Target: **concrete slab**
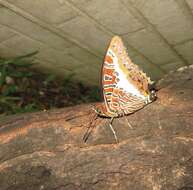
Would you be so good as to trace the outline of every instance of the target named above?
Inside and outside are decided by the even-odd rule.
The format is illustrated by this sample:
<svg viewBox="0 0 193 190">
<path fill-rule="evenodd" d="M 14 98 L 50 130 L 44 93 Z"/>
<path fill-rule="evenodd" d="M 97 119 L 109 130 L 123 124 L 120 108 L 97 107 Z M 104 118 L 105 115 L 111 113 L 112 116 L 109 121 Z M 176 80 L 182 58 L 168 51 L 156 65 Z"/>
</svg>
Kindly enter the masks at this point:
<svg viewBox="0 0 193 190">
<path fill-rule="evenodd" d="M 90 65 L 94 67 L 97 67 L 101 65 L 103 61 L 103 60 L 102 56 L 101 58 L 97 57 L 94 55 L 88 52 L 77 46 L 71 46 L 71 47 L 64 49 L 65 54 L 70 54 L 70 55 L 78 60 L 79 60 L 84 63 L 86 64 L 84 65 Z"/>
<path fill-rule="evenodd" d="M 106 50 L 112 36 L 118 34 L 122 36 L 129 55 L 135 63 L 139 65 L 151 76 L 155 79 L 160 79 L 163 75 L 162 69 L 168 71 L 176 68 L 182 64 L 192 64 L 193 56 L 192 57 L 193 41 L 193 17 L 191 12 L 193 5 L 191 0 L 182 1 L 176 0 L 163 1 L 157 0 L 152 1 L 142 0 L 123 0 L 119 1 L 115 0 L 88 0 L 46 0 L 42 1 L 36 0 L 31 1 L 21 0 L 0 0 L 0 56 L 8 56 L 19 55 L 39 50 L 37 57 L 45 72 L 46 68 L 50 71 L 52 70 L 62 76 L 62 72 L 67 73 L 76 73 L 75 79 L 82 81 L 97 84 L 100 77 L 100 70 Z"/>
<path fill-rule="evenodd" d="M 147 1 L 142 0 L 144 1 L 124 0 L 126 1 L 128 6 L 131 6 L 130 2 L 133 2 L 133 4 L 144 16 L 151 23 L 152 23 L 168 42 L 172 44 L 176 44 L 191 38 L 193 38 L 193 21 L 191 18 L 187 18 L 183 11 L 180 7 L 175 0 L 171 0 L 167 1 L 166 0 L 160 1 L 161 0 Z"/>
<path fill-rule="evenodd" d="M 88 19 L 82 16 L 78 16 L 68 22 L 66 22 L 60 25 L 60 28 L 71 37 L 76 39 L 82 43 L 85 44 L 93 50 L 101 54 L 102 57 L 103 53 L 106 49 L 107 45 L 109 42 L 112 36 L 110 36 L 103 31 Z"/>
<path fill-rule="evenodd" d="M 20 52 L 20 55 L 22 55 L 30 53 L 35 51 L 39 51 L 39 53 L 35 56 L 33 57 L 37 57 L 40 61 L 41 60 L 53 63 L 53 67 L 57 67 L 62 66 L 63 68 L 70 69 L 70 70 L 79 66 L 79 65 L 83 63 L 79 61 L 68 55 L 67 55 L 61 51 L 56 50 L 48 47 L 43 44 L 33 40 L 24 36 L 19 35 L 15 37 L 2 43 L 5 46 L 11 49 L 15 49 L 15 52 Z M 19 47 L 18 44 L 21 44 Z"/>
<path fill-rule="evenodd" d="M 175 47 L 180 54 L 187 60 L 189 64 L 193 64 L 193 40 L 189 40 L 191 41 L 188 41 L 182 44 L 180 44 L 176 46 Z"/>
<path fill-rule="evenodd" d="M 108 0 L 101 0 L 93 1 L 95 0 L 90 1 L 84 0 L 69 0 L 69 2 L 72 2 L 74 6 L 76 6 L 87 13 L 90 17 L 92 17 L 98 21 L 98 22 L 111 31 L 112 31 L 117 34 L 120 35 L 128 33 L 133 32 L 144 26 L 127 10 L 127 9 L 122 3 L 122 1 Z"/>
<path fill-rule="evenodd" d="M 193 1 L 191 0 L 186 0 L 186 1 L 192 10 L 193 10 Z"/>
<path fill-rule="evenodd" d="M 42 0 L 44 1 L 35 0 L 31 1 L 21 0 L 6 0 L 9 2 L 21 8 L 31 14 L 46 22 L 50 24 L 54 24 L 56 25 L 71 19 L 78 15 L 77 13 L 72 10 L 64 4 L 62 4 L 58 1 Z"/>
<path fill-rule="evenodd" d="M 35 40 L 39 41 L 48 45 L 55 48 L 59 49 L 63 49 L 66 47 L 72 46 L 70 45 L 72 44 L 66 41 L 62 38 L 61 37 L 54 34 L 50 31 L 47 30 L 17 14 L 13 12 L 6 8 L 1 8 L 0 13 L 0 24 L 3 25 L 4 25 L 13 30 L 15 30 L 15 32 L 23 34 Z"/>
<path fill-rule="evenodd" d="M 0 43 L 7 40 L 8 39 L 16 35 L 13 31 L 8 28 L 4 26 L 0 25 Z"/>
<path fill-rule="evenodd" d="M 180 62 L 174 62 L 163 65 L 162 68 L 163 68 L 169 72 L 170 71 L 174 71 L 179 68 L 184 66 L 182 62 L 178 61 Z"/>
<path fill-rule="evenodd" d="M 131 45 L 137 49 L 137 50 L 150 59 L 153 63 L 157 64 L 161 64 L 160 65 L 171 61 L 178 60 L 177 56 L 173 53 L 173 52 L 163 41 L 158 38 L 156 34 L 151 31 L 150 31 L 147 29 L 143 29 L 139 31 L 132 34 L 125 35 L 123 38 Z"/>
</svg>

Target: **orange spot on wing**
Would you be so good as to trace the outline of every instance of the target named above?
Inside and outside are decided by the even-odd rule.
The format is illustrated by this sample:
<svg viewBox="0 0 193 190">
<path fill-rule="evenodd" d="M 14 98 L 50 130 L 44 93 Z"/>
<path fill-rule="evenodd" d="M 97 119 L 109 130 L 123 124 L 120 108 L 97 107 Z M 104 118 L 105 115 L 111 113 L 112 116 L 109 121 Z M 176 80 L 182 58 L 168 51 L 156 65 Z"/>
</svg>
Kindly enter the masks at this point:
<svg viewBox="0 0 193 190">
<path fill-rule="evenodd" d="M 106 74 L 112 76 L 113 76 L 114 69 L 110 69 L 104 68 L 104 74 Z"/>
<path fill-rule="evenodd" d="M 110 69 L 104 68 L 103 71 L 104 75 L 108 75 L 112 77 L 112 79 L 108 81 L 105 81 L 104 79 L 104 84 L 112 84 L 116 83 L 116 76 L 114 74 L 114 69 Z"/>
<path fill-rule="evenodd" d="M 113 90 L 114 89 L 110 87 L 108 88 L 104 88 L 105 93 L 112 92 Z"/>
<path fill-rule="evenodd" d="M 112 84 L 112 81 L 104 81 L 103 85 L 104 83 L 104 85 L 108 85 Z"/>
<path fill-rule="evenodd" d="M 111 56 L 106 55 L 105 58 L 105 62 L 109 63 L 109 64 L 113 63 L 113 58 L 112 60 Z"/>
</svg>

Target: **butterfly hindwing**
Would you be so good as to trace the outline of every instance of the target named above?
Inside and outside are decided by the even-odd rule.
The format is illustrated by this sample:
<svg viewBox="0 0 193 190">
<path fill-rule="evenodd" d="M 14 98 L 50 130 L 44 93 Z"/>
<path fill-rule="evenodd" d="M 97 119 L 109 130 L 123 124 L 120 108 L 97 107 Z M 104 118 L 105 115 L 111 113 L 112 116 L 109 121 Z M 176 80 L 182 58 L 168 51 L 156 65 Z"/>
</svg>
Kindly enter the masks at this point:
<svg viewBox="0 0 193 190">
<path fill-rule="evenodd" d="M 126 50 L 120 37 L 115 36 L 111 41 L 105 57 L 104 62 L 102 69 L 102 82 L 103 94 L 106 107 L 109 112 L 117 112 L 126 114 L 131 113 L 143 107 L 147 98 L 148 94 L 148 85 L 151 81 L 138 67 L 138 66 L 133 63 L 128 56 Z"/>
</svg>

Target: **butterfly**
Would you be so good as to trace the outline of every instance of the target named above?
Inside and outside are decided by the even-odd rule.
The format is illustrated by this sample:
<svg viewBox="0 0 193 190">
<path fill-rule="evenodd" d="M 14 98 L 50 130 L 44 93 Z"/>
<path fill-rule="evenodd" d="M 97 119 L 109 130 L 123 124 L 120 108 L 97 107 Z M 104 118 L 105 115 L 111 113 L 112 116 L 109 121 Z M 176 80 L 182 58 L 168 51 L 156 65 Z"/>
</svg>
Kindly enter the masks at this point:
<svg viewBox="0 0 193 190">
<path fill-rule="evenodd" d="M 124 116 L 135 112 L 141 109 L 146 105 L 152 102 L 156 99 L 156 95 L 154 86 L 154 82 L 135 64 L 131 60 L 128 55 L 125 47 L 122 40 L 119 36 L 114 36 L 111 41 L 107 50 L 102 67 L 101 78 L 102 87 L 102 91 L 104 102 L 99 104 L 95 105 L 94 110 L 99 118 L 100 117 L 111 118 L 110 127 L 115 137 L 116 141 L 118 141 L 116 134 L 112 126 L 113 119 L 115 118 Z"/>
</svg>

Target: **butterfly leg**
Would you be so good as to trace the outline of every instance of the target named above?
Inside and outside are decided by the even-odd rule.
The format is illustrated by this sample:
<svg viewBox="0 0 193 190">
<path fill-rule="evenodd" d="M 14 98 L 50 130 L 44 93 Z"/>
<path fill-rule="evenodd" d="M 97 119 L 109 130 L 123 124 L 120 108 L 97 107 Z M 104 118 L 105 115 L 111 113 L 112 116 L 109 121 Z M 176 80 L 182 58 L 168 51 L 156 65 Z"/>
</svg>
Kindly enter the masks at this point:
<svg viewBox="0 0 193 190">
<path fill-rule="evenodd" d="M 115 138 L 116 142 L 117 144 L 118 142 L 118 140 L 115 130 L 114 130 L 112 125 L 114 118 L 111 118 L 111 122 L 110 120 L 109 126 Z"/>
<path fill-rule="evenodd" d="M 126 116 L 125 117 L 125 118 L 130 129 L 133 129 L 132 125 L 130 124 Z"/>
<path fill-rule="evenodd" d="M 88 127 L 86 132 L 83 137 L 83 141 L 85 142 L 89 139 L 88 138 L 90 135 L 95 126 L 97 118 L 98 118 L 98 115 L 94 115 L 94 116 L 89 123 L 89 127 Z"/>
<path fill-rule="evenodd" d="M 123 115 L 130 129 L 133 129 L 132 125 L 130 124 L 128 119 L 127 118 L 126 114 L 125 114 L 123 110 Z"/>
</svg>

